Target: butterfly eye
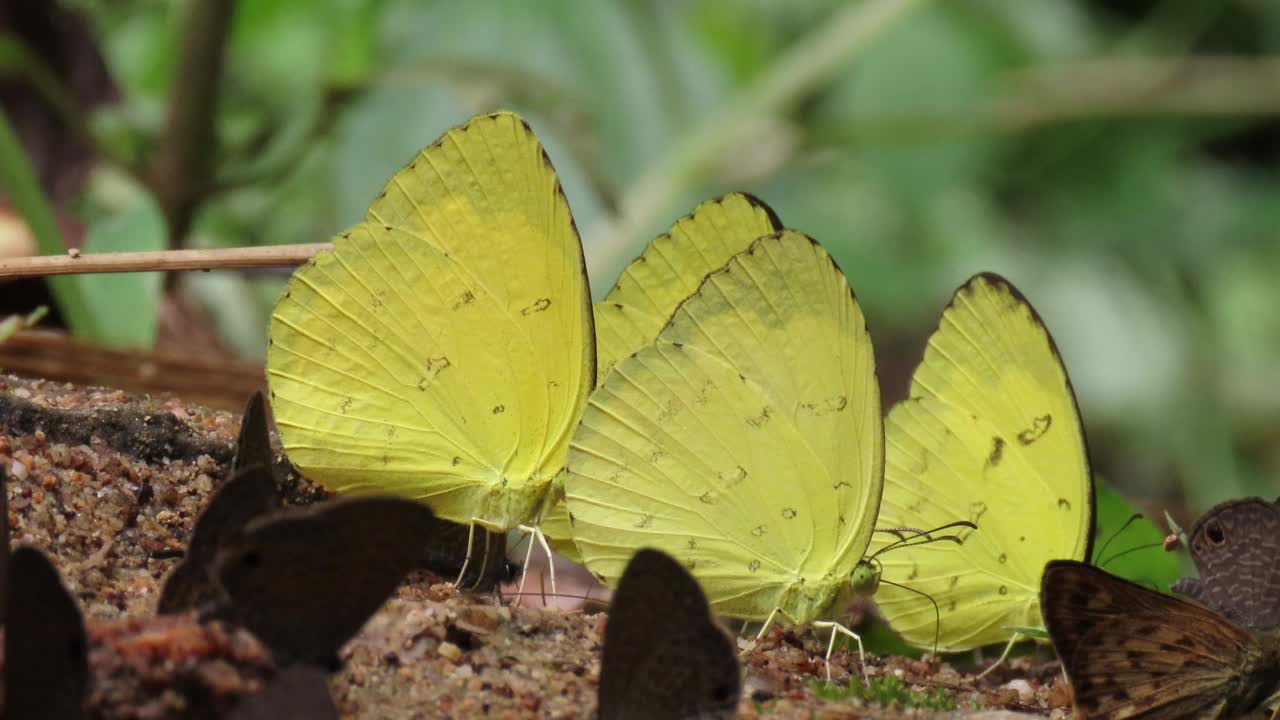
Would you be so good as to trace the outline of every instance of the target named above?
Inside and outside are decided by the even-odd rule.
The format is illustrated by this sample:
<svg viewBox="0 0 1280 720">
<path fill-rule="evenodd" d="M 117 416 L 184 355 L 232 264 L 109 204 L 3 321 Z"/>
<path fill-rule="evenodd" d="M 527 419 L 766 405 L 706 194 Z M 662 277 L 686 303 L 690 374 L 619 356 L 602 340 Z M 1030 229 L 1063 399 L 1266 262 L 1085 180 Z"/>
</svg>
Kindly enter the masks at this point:
<svg viewBox="0 0 1280 720">
<path fill-rule="evenodd" d="M 1205 535 L 1211 544 L 1215 546 L 1222 545 L 1226 540 L 1225 534 L 1221 526 L 1216 523 L 1212 523 L 1206 527 Z"/>
</svg>

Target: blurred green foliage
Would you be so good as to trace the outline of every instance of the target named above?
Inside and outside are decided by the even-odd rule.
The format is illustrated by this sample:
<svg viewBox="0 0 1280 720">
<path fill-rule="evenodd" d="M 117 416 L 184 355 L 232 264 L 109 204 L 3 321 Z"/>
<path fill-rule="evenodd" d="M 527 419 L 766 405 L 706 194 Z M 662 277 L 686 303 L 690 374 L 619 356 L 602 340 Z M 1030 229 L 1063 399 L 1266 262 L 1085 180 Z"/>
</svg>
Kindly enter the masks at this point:
<svg viewBox="0 0 1280 720">
<path fill-rule="evenodd" d="M 771 204 L 786 223 L 823 241 L 848 275 L 868 313 L 888 399 L 898 398 L 950 291 L 980 269 L 1005 273 L 1032 299 L 1054 333 L 1079 394 L 1096 469 L 1131 497 L 1156 499 L 1149 512 L 1180 496 L 1196 511 L 1228 496 L 1274 494 L 1280 469 L 1280 251 L 1280 133 L 1273 53 L 1280 38 L 1280 5 L 1179 0 L 865 1 L 689 0 L 681 3 L 614 0 L 464 3 L 411 0 L 257 0 L 237 4 L 221 86 L 215 180 L 183 245 L 214 247 L 322 241 L 357 219 L 388 176 L 443 131 L 475 113 L 506 107 L 527 114 L 557 166 L 584 237 L 595 293 L 600 296 L 649 239 L 703 199 L 732 190 L 750 190 Z M 120 92 L 88 119 L 100 157 L 139 174 L 158 143 L 184 43 L 182 17 L 190 2 L 67 0 L 87 18 Z M 266 319 L 283 275 L 191 274 L 179 286 L 207 302 L 226 342 L 252 356 L 264 350 Z"/>
</svg>

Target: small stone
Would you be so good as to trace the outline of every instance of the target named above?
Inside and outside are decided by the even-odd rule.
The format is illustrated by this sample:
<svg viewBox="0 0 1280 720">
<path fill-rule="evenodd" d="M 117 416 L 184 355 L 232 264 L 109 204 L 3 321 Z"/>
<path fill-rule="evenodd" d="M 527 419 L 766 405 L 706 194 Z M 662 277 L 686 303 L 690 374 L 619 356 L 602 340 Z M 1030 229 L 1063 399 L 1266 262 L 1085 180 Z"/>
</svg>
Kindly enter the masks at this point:
<svg viewBox="0 0 1280 720">
<path fill-rule="evenodd" d="M 1035 691 L 1027 680 L 1019 678 L 1012 680 L 1003 687 L 1009 689 L 1017 693 L 1017 697 L 1021 703 L 1026 704 L 1031 703 L 1035 698 Z"/>
<path fill-rule="evenodd" d="M 438 653 L 443 657 L 451 661 L 456 662 L 463 656 L 462 650 L 458 646 L 453 643 L 447 641 L 441 643 L 438 647 Z"/>
</svg>

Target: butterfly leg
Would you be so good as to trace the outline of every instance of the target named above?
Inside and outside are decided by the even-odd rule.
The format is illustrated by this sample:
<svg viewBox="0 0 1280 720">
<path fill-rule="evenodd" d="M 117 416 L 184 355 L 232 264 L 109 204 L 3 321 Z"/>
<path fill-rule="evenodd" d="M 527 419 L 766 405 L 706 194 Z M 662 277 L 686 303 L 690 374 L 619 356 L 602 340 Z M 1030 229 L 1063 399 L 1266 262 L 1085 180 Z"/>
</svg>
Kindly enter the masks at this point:
<svg viewBox="0 0 1280 720">
<path fill-rule="evenodd" d="M 541 530 L 534 526 L 519 525 L 516 529 L 529 535 L 531 540 L 526 554 L 524 567 L 517 593 L 522 596 L 524 586 L 528 571 L 530 560 L 535 540 L 541 546 L 546 555 L 550 577 L 552 596 L 556 594 L 555 566 L 554 557 L 545 536 Z"/>
<path fill-rule="evenodd" d="M 865 655 L 860 636 L 839 623 L 831 621 L 817 621 L 812 624 L 816 628 L 830 628 L 832 632 L 825 657 L 827 681 L 831 682 L 830 658 L 833 653 L 835 640 L 838 634 L 843 634 L 853 639 L 858 646 L 859 658 L 865 683 L 869 683 L 869 677 L 865 659 Z"/>
<path fill-rule="evenodd" d="M 464 561 L 460 570 L 458 577 L 454 583 L 454 586 L 460 588 L 464 577 L 472 559 L 472 549 L 475 532 L 477 525 L 476 519 L 473 518 L 469 524 L 469 528 L 466 543 L 466 552 L 464 557 Z"/>
<path fill-rule="evenodd" d="M 998 667 L 1006 660 L 1014 644 L 1025 637 L 1022 633 L 1014 632 L 1001 655 L 995 663 L 974 678 L 981 679 Z"/>
</svg>

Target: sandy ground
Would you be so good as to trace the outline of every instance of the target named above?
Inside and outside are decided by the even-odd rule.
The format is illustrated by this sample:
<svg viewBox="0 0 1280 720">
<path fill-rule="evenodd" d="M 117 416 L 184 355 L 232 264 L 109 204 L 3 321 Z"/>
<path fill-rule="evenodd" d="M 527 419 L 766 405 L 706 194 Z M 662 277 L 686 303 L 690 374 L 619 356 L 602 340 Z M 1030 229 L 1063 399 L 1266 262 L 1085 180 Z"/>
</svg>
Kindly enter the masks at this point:
<svg viewBox="0 0 1280 720">
<path fill-rule="evenodd" d="M 193 521 L 228 469 L 240 418 L 169 398 L 130 397 L 121 392 L 0 376 L 0 461 L 10 472 L 8 527 L 15 542 L 35 545 L 50 553 L 88 619 L 93 674 L 91 718 L 217 718 L 242 693 L 255 691 L 274 671 L 268 654 L 244 631 L 215 624 L 200 625 L 194 617 L 154 618 L 153 609 L 161 581 L 180 556 Z M 440 579 L 420 574 L 411 578 L 343 651 L 344 668 L 331 677 L 331 688 L 345 718 L 589 718 L 593 708 L 606 613 L 596 601 L 583 608 L 547 607 L 527 598 L 520 607 L 509 596 L 460 594 Z M 892 717 L 942 713 L 821 693 L 826 637 L 808 628 L 774 629 L 758 644 L 741 641 L 746 675 L 741 717 L 799 718 Z M 1067 686 L 1049 652 L 1008 662 L 981 680 L 943 660 L 868 656 L 871 677 L 902 680 L 900 696 L 932 692 L 957 714 L 994 717 L 1017 713 L 1063 718 L 1070 714 Z M 857 653 L 839 649 L 832 660 L 832 678 L 842 686 L 859 673 Z M 296 475 L 285 488 L 288 503 L 306 503 L 324 493 Z M 591 585 L 585 576 L 558 567 L 558 590 L 579 595 Z M 853 608 L 850 623 L 872 615 L 866 608 Z"/>
</svg>

